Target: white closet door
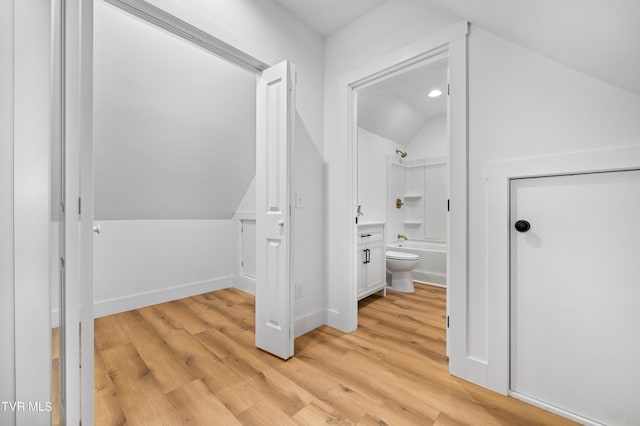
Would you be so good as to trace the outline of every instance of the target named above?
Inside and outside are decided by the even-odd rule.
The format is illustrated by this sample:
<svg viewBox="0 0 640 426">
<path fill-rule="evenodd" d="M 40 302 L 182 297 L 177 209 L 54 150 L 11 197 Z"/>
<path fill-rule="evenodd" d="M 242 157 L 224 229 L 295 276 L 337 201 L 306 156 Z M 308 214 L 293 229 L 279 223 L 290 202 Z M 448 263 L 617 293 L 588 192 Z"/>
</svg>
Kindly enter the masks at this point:
<svg viewBox="0 0 640 426">
<path fill-rule="evenodd" d="M 617 172 L 512 180 L 511 192 L 511 389 L 518 393 L 600 423 L 611 425 L 640 425 L 640 171 Z M 524 233 L 514 229 L 518 220 L 529 221 L 530 229 Z"/>
<path fill-rule="evenodd" d="M 264 71 L 259 79 L 257 87 L 257 140 L 256 189 L 257 193 L 256 208 L 256 346 L 277 356 L 286 359 L 293 355 L 293 300 L 290 269 L 291 221 L 291 145 L 293 121 L 292 116 L 295 110 L 292 79 L 293 73 L 291 64 L 285 61 Z"/>
</svg>

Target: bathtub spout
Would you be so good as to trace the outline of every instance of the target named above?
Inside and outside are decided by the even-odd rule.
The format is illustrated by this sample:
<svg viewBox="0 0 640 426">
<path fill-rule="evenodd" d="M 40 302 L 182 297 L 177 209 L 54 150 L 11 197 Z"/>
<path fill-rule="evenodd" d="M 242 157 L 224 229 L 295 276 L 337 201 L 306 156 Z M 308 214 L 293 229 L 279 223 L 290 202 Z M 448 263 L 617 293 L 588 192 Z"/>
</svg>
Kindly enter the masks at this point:
<svg viewBox="0 0 640 426">
<path fill-rule="evenodd" d="M 397 235 L 397 239 L 401 239 L 408 240 L 408 239 L 405 235 L 399 234 Z"/>
</svg>

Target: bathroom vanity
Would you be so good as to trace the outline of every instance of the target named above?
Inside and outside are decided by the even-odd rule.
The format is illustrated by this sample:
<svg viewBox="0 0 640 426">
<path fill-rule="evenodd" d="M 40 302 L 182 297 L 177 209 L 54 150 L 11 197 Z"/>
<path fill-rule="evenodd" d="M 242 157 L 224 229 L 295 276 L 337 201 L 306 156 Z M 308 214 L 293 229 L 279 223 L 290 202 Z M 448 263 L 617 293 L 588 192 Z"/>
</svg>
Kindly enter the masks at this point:
<svg viewBox="0 0 640 426">
<path fill-rule="evenodd" d="M 363 224 L 358 227 L 358 283 L 357 292 L 359 300 L 381 290 L 383 295 L 386 295 L 386 272 L 385 259 L 384 236 L 384 224 Z"/>
</svg>

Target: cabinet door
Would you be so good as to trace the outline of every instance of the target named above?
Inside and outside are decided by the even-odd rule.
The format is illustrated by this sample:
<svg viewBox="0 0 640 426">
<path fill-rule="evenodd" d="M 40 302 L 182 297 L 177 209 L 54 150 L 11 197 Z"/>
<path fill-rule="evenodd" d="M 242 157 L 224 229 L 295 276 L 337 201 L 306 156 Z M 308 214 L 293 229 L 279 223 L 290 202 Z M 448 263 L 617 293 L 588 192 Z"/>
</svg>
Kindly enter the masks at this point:
<svg viewBox="0 0 640 426">
<path fill-rule="evenodd" d="M 359 245 L 358 250 L 359 255 L 358 266 L 358 280 L 357 284 L 358 284 L 357 291 L 358 297 L 364 292 L 365 288 L 365 284 L 367 268 L 368 264 L 366 264 L 366 254 L 364 245 Z"/>
<path fill-rule="evenodd" d="M 369 262 L 367 266 L 365 287 L 365 291 L 369 290 L 373 288 L 382 286 L 385 279 L 384 268 L 384 262 L 385 262 L 383 246 L 382 244 L 371 244 L 366 246 L 369 251 Z"/>
</svg>

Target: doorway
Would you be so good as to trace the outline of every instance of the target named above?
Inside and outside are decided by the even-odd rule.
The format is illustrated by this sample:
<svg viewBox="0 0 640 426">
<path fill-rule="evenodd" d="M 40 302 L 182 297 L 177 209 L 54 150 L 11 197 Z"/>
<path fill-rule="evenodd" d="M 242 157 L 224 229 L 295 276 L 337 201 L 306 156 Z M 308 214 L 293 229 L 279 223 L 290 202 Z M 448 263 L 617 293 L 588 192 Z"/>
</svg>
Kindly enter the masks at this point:
<svg viewBox="0 0 640 426">
<path fill-rule="evenodd" d="M 447 281 L 449 171 L 448 162 L 449 144 L 448 57 L 444 54 L 431 58 L 381 81 L 369 85 L 357 91 L 357 163 L 358 245 L 359 259 L 357 295 L 360 305 L 374 303 L 371 294 L 392 292 L 402 306 L 403 294 L 418 292 L 422 304 L 415 313 L 421 315 L 427 313 L 441 323 L 437 333 L 445 329 L 447 309 L 439 303 L 446 293 Z M 413 305 L 407 296 L 406 306 Z M 430 295 L 435 298 L 429 303 Z"/>
<path fill-rule="evenodd" d="M 277 200 L 281 215 L 274 223 L 265 223 L 265 217 L 256 214 L 256 259 L 267 258 L 267 247 L 260 240 L 278 241 L 279 262 L 274 271 L 256 267 L 256 346 L 286 359 L 293 353 L 292 288 L 289 282 L 290 255 L 289 248 L 293 233 L 293 213 L 287 208 L 291 201 L 292 130 L 295 107 L 294 66 L 286 61 L 271 67 L 151 5 L 115 1 L 60 5 L 65 15 L 58 32 L 66 43 L 60 54 L 63 62 L 63 119 L 70 130 L 65 135 L 65 189 L 81 214 L 69 217 L 65 242 L 66 270 L 73 273 L 60 284 L 65 289 L 61 302 L 61 331 L 70 331 L 61 347 L 60 360 L 67 365 L 82 365 L 82 369 L 67 368 L 62 378 L 63 422 L 76 423 L 79 417 L 88 422 L 93 414 L 93 252 L 94 240 L 109 235 L 127 238 L 139 231 L 146 235 L 144 245 L 117 244 L 111 254 L 129 253 L 125 263 L 117 262 L 107 273 L 145 263 L 151 275 L 169 264 L 169 274 L 155 274 L 161 281 L 181 269 L 189 274 L 202 273 L 202 264 L 224 264 L 232 273 L 235 264 L 220 259 L 232 249 L 234 203 L 241 201 L 252 173 L 257 173 L 254 200 L 256 212 L 275 212 L 270 201 Z M 189 54 L 209 55 L 213 52 L 233 62 L 226 67 L 235 67 L 253 82 L 251 111 L 255 128 L 252 137 L 253 154 L 242 136 L 213 126 L 219 136 L 216 155 L 207 155 L 224 161 L 220 177 L 203 165 L 196 149 L 189 149 L 190 136 L 216 121 L 210 117 L 234 111 L 223 104 L 208 110 L 209 118 L 203 125 L 201 109 L 185 114 L 179 109 L 198 93 L 197 80 L 181 80 L 174 92 L 177 102 L 163 104 L 162 91 L 169 90 L 158 77 L 162 71 L 176 72 L 176 64 L 164 63 L 160 70 L 154 66 L 134 70 L 147 78 L 146 84 L 156 85 L 156 92 L 139 93 L 129 77 L 133 72 L 126 62 L 140 56 L 163 56 L 162 46 L 150 46 L 136 37 L 127 37 L 112 49 L 125 55 L 138 48 L 138 53 L 120 63 L 106 61 L 104 79 L 121 77 L 124 88 L 106 84 L 99 96 L 112 97 L 113 102 L 99 105 L 96 115 L 110 113 L 116 125 L 108 129 L 97 119 L 95 132 L 104 131 L 103 140 L 116 146 L 110 153 L 94 151 L 92 139 L 93 73 L 99 64 L 94 62 L 93 41 L 93 6 L 119 14 L 129 12 L 135 16 L 123 15 L 141 31 L 153 32 L 174 43 L 194 42 Z M 108 295 L 95 307 L 100 315 L 115 307 L 124 310 L 168 300 L 168 296 L 184 297 L 183 290 L 202 292 L 233 285 L 233 277 L 227 273 L 217 279 L 164 288 L 162 293 L 147 291 L 128 297 Z M 115 155 L 116 159 L 104 168 L 114 176 L 101 182 L 121 184 L 119 188 L 101 187 L 96 206 L 99 214 L 125 228 L 115 232 L 112 224 L 94 223 L 94 161 Z M 183 245 L 186 234 L 202 236 L 202 229 L 185 232 L 176 225 L 181 220 L 204 221 L 209 213 L 226 223 L 209 224 L 202 243 Z M 164 117 L 163 125 L 174 116 L 180 117 L 185 125 L 181 131 L 165 127 L 159 132 L 148 118 L 136 123 L 133 117 L 136 111 Z M 171 179 L 158 174 L 144 175 L 153 168 L 152 163 L 164 157 L 169 169 L 177 166 L 193 180 Z M 169 217 L 184 208 L 193 194 L 204 208 L 187 213 L 188 218 Z M 127 228 L 126 222 L 159 214 L 169 216 L 148 218 L 152 222 L 140 229 Z M 136 145 L 134 139 L 150 130 L 157 132 L 147 147 Z M 153 262 L 144 261 L 143 248 L 152 248 L 166 256 Z M 212 181 L 221 190 L 214 194 L 198 191 Z M 184 143 L 179 149 L 159 143 L 168 138 Z M 148 196 L 157 204 L 148 212 L 141 201 Z M 162 221 L 170 222 L 171 232 L 154 228 Z M 194 259 L 209 256 L 199 267 L 191 267 Z M 264 169 L 277 173 L 278 183 L 270 179 Z M 213 142 L 204 138 L 194 148 Z M 227 93 L 222 100 L 233 101 L 233 94 Z M 259 338 L 266 330 L 270 333 L 266 341 Z M 129 99 L 126 105 L 118 104 L 118 98 Z M 133 207 L 137 214 L 118 210 Z M 122 282 L 113 279 L 111 291 Z M 125 23 L 114 26 L 125 33 Z M 262 192 L 273 188 L 268 197 L 262 197 Z M 151 281 L 148 276 L 139 276 L 139 281 Z M 276 322 L 270 314 L 276 311 L 279 315 Z M 251 133 L 251 125 L 239 132 Z M 256 164 L 256 159 L 263 159 L 266 165 Z M 98 179 L 106 170 L 96 170 Z M 178 54 L 178 62 L 189 61 Z M 253 169 L 247 172 L 245 164 L 251 164 Z M 105 195 L 113 201 L 103 204 Z M 269 152 L 277 149 L 278 157 Z M 134 159 L 134 165 L 123 164 Z M 248 175 L 244 180 L 238 173 Z"/>
<path fill-rule="evenodd" d="M 344 221 L 340 229 L 348 230 L 348 237 L 344 241 L 345 258 L 344 271 L 348 286 L 340 282 L 330 283 L 330 302 L 340 309 L 330 310 L 329 324 L 346 332 L 356 330 L 358 322 L 358 271 L 362 255 L 358 249 L 358 199 L 357 98 L 361 90 L 439 59 L 448 58 L 449 74 L 449 150 L 448 154 L 449 194 L 449 218 L 448 241 L 450 245 L 447 269 L 447 345 L 450 373 L 474 382 L 482 382 L 487 367 L 468 355 L 467 326 L 467 270 L 468 266 L 467 201 L 467 47 L 468 22 L 461 22 L 388 55 L 377 59 L 341 79 L 340 94 L 346 101 L 340 115 L 343 119 L 344 137 L 349 159 L 346 169 L 348 207 L 344 212 Z"/>
</svg>

